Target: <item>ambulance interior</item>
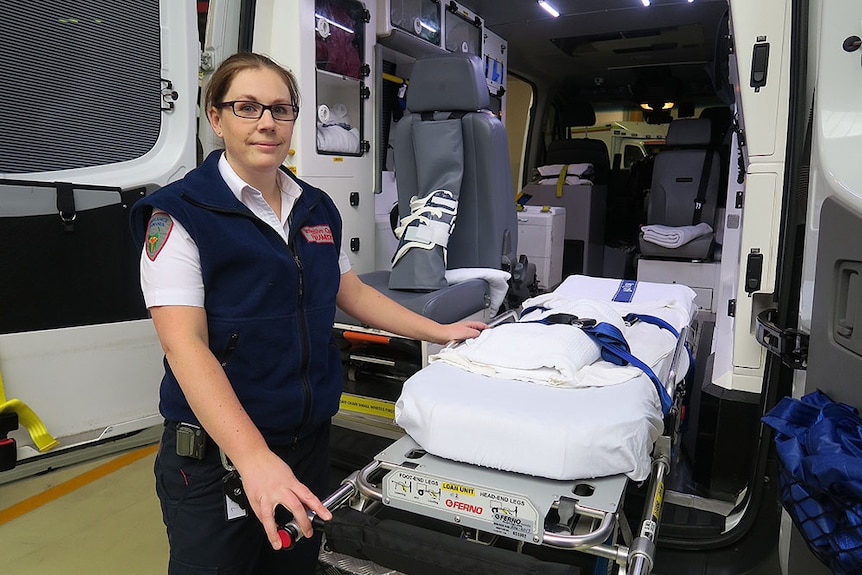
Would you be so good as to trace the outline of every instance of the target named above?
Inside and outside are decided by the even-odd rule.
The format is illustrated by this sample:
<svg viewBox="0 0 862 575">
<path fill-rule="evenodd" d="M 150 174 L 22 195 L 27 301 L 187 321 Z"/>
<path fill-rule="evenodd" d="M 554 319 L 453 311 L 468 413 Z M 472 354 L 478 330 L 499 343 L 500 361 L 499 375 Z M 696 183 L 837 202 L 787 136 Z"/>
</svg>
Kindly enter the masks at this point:
<svg viewBox="0 0 862 575">
<path fill-rule="evenodd" d="M 580 573 L 826 573 L 779 503 L 778 471 L 771 434 L 760 419 L 783 396 L 802 394 L 806 361 L 817 237 L 802 244 L 811 145 L 806 130 L 820 48 L 815 39 L 822 23 L 860 15 L 858 7 L 772 0 L 757 5 L 721 0 L 585 0 L 441 2 L 437 0 L 213 0 L 192 6 L 151 0 L 113 13 L 125 26 L 108 39 L 93 31 L 103 17 L 65 19 L 56 45 L 25 42 L 44 79 L 66 74 L 50 55 L 95 36 L 108 60 L 101 65 L 100 89 L 147 111 L 139 117 L 118 112 L 109 135 L 87 129 L 34 154 L 9 153 L 19 132 L 4 129 L 0 171 L 8 202 L 0 200 L 0 230 L 9 245 L 27 236 L 41 239 L 3 262 L 6 275 L 23 281 L 0 283 L 0 400 L 10 399 L 0 434 L 1 485 L 90 458 L 157 442 L 161 352 L 137 290 L 136 260 L 124 227 L 130 203 L 187 172 L 218 144 L 198 109 L 198 94 L 221 59 L 238 50 L 264 51 L 295 72 L 304 93 L 287 169 L 331 194 L 344 218 L 344 248 L 362 278 L 421 314 L 446 322 L 469 317 L 492 323 L 495 334 L 519 324 L 528 331 L 618 322 L 632 349 L 645 342 L 665 345 L 646 371 L 627 361 L 624 381 L 639 391 L 603 401 L 608 410 L 559 412 L 547 386 L 535 397 L 503 376 L 492 385 L 456 370 L 466 346 L 438 346 L 373 330 L 340 313 L 333 328 L 345 373 L 341 409 L 333 420 L 333 508 L 361 512 L 371 533 L 379 520 L 409 526 L 403 539 L 429 537 L 420 558 L 396 558 L 390 568 L 371 559 L 392 560 L 402 549 L 379 554 L 334 541 L 321 552 L 321 571 L 333 573 L 449 573 L 432 560 L 453 539 L 477 551 L 450 572 L 490 573 L 505 563 L 513 572 Z M 836 399 L 859 405 L 838 374 L 857 367 L 820 350 Z M 627 426 L 648 445 L 611 460 L 618 448 L 598 445 Z M 398 494 L 435 481 L 452 505 L 439 511 L 420 498 Z M 6 22 L 50 20 L 37 6 L 0 8 Z M 139 77 L 128 80 L 122 46 L 129 36 L 141 47 Z M 81 80 L 70 88 L 68 113 L 83 126 L 96 123 L 75 109 L 90 88 Z M 519 340 L 521 359 L 551 348 L 543 335 Z M 471 496 L 481 489 L 499 504 L 492 521 Z M 582 456 L 607 463 L 606 468 L 569 471 Z M 641 401 L 651 407 L 623 418 L 626 401 Z M 558 442 L 577 446 L 575 455 L 550 455 Z M 817 190 L 854 189 L 820 177 Z M 502 498 L 527 502 L 515 518 Z M 606 125 L 637 126 L 612 134 L 597 136 Z M 565 443 L 557 431 L 571 425 L 576 439 Z M 428 428 L 430 406 L 446 416 Z M 56 275 L 69 279 L 63 290 L 52 289 Z M 498 457 L 487 469 L 470 460 Z M 91 255 L 109 236 L 111 248 Z M 4 125 L 21 126 L 11 113 Z"/>
</svg>

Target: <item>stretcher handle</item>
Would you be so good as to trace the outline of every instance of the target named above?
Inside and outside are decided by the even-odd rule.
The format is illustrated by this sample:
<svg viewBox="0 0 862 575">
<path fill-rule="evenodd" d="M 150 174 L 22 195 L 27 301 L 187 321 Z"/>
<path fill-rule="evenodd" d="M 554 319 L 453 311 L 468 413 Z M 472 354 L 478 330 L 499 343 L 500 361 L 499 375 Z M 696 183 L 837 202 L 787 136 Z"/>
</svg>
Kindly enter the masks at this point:
<svg viewBox="0 0 862 575">
<path fill-rule="evenodd" d="M 282 543 L 282 550 L 289 550 L 293 548 L 303 535 L 291 513 L 280 506 L 276 511 L 277 531 Z M 356 493 L 356 486 L 351 480 L 354 472 L 335 492 L 320 502 L 330 511 L 340 507 Z M 325 522 L 313 511 L 307 509 L 307 515 L 315 530 L 322 531 Z"/>
<path fill-rule="evenodd" d="M 516 310 L 509 310 L 494 317 L 487 324 L 489 329 L 505 323 L 509 323 L 518 321 L 519 315 Z M 448 350 L 463 344 L 465 340 L 454 340 L 449 342 L 444 346 L 443 350 Z"/>
<path fill-rule="evenodd" d="M 599 543 L 606 541 L 612 534 L 616 523 L 615 514 L 611 513 L 603 513 L 599 527 L 591 532 L 581 535 L 572 535 L 544 532 L 542 542 L 545 545 L 561 549 L 572 550 L 585 547 L 591 547 Z"/>
</svg>

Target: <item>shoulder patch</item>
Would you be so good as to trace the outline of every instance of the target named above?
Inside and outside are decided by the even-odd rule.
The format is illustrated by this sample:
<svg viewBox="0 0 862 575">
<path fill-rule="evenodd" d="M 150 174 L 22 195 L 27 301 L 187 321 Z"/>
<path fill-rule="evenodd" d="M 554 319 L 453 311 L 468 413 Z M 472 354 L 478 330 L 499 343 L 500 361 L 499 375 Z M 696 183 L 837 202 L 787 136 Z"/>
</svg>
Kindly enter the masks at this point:
<svg viewBox="0 0 862 575">
<path fill-rule="evenodd" d="M 333 234 L 329 225 L 323 224 L 324 225 L 308 226 L 301 228 L 301 232 L 307 242 L 325 244 L 334 244 Z"/>
<path fill-rule="evenodd" d="M 166 212 L 157 212 L 151 216 L 147 229 L 145 246 L 147 255 L 150 260 L 154 261 L 167 241 L 173 228 L 173 220 Z"/>
</svg>

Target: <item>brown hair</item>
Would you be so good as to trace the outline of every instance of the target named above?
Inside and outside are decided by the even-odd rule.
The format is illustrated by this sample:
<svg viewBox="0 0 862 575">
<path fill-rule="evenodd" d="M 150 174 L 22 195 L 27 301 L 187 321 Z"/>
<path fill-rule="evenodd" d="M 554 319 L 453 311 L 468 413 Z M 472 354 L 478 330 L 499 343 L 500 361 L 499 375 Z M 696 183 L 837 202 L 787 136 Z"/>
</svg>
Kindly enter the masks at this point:
<svg viewBox="0 0 862 575">
<path fill-rule="evenodd" d="M 265 55 L 251 52 L 241 52 L 232 55 L 222 62 L 218 68 L 213 74 L 207 86 L 205 104 L 207 109 L 216 104 L 221 103 L 234 78 L 238 73 L 248 69 L 270 69 L 280 75 L 288 87 L 293 104 L 298 107 L 300 95 L 298 83 L 293 73 L 281 66 Z"/>
</svg>

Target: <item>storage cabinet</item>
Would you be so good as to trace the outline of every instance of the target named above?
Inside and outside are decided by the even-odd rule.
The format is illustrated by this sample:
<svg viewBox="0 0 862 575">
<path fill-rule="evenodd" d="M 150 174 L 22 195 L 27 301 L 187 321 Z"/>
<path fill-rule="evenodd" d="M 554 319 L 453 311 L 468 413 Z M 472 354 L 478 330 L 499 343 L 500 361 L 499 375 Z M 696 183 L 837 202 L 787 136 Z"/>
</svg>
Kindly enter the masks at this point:
<svg viewBox="0 0 862 575">
<path fill-rule="evenodd" d="M 301 92 L 300 113 L 294 128 L 291 152 L 286 161 L 287 167 L 307 182 L 322 189 L 333 198 L 342 216 L 343 226 L 343 247 L 357 273 L 374 271 L 374 171 L 375 167 L 370 80 L 373 76 L 374 60 L 368 57 L 373 51 L 374 31 L 369 27 L 376 4 L 349 0 L 257 0 L 253 50 L 267 54 L 292 71 L 298 80 Z M 293 34 L 284 34 L 285 22 L 305 22 Z"/>
<path fill-rule="evenodd" d="M 369 150 L 369 144 L 364 138 L 365 126 L 363 99 L 369 95 L 365 82 L 371 68 L 365 63 L 364 41 L 367 12 L 362 4 L 353 0 L 315 0 L 315 69 L 317 126 L 316 145 L 318 153 L 324 154 L 360 156 Z"/>
<path fill-rule="evenodd" d="M 484 22 L 478 15 L 462 5 L 453 1 L 446 4 L 445 29 L 445 48 L 451 52 L 461 52 L 474 54 L 482 57 Z"/>
<path fill-rule="evenodd" d="M 389 0 L 390 22 L 392 26 L 429 42 L 437 46 L 441 46 L 441 8 L 439 0 Z"/>
</svg>

